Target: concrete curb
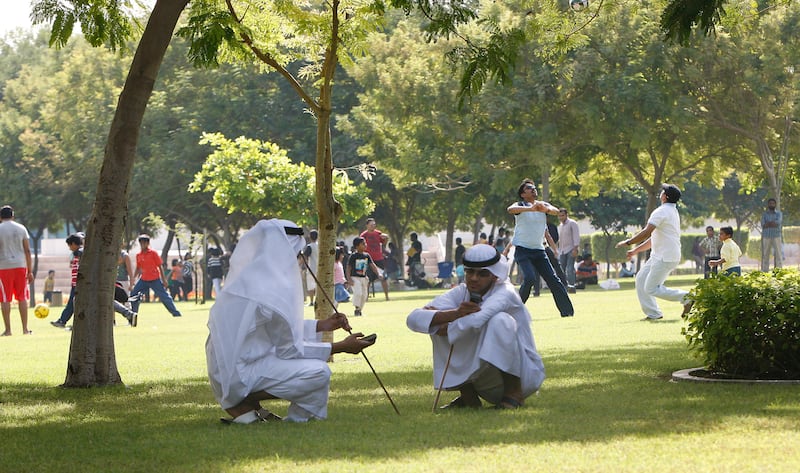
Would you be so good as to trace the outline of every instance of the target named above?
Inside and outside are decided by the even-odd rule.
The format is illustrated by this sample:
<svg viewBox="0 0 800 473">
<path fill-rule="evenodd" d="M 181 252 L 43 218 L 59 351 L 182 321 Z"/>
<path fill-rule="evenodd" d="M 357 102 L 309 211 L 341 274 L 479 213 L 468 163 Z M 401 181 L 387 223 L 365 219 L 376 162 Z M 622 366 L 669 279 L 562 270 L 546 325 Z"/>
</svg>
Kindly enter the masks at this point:
<svg viewBox="0 0 800 473">
<path fill-rule="evenodd" d="M 693 368 L 676 371 L 672 373 L 672 381 L 677 382 L 719 383 L 752 384 L 785 385 L 800 385 L 800 380 L 762 380 L 740 379 L 719 379 L 699 377 L 691 375 L 691 373 L 704 367 L 698 367 L 697 368 Z"/>
</svg>

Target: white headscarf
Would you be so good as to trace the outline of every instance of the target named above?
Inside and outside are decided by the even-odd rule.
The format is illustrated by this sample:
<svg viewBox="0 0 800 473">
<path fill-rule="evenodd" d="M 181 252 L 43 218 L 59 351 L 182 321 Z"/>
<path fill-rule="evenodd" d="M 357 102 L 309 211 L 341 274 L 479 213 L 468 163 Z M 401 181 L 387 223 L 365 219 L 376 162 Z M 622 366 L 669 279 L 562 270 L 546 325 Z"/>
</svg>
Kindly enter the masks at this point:
<svg viewBox="0 0 800 473">
<path fill-rule="evenodd" d="M 477 244 L 466 250 L 464 257 L 464 264 L 465 268 L 483 268 L 487 269 L 498 278 L 499 283 L 503 281 L 507 278 L 509 271 L 509 267 L 507 258 L 501 254 L 492 246 L 485 244 Z"/>
<path fill-rule="evenodd" d="M 302 304 L 303 300 L 301 278 L 297 258 L 298 253 L 305 247 L 305 241 L 298 226 L 291 221 L 276 219 L 260 221 L 241 237 L 231 257 L 229 270 L 223 292 L 249 299 L 271 308 L 288 319 L 295 319 L 297 314 L 302 314 Z"/>
</svg>

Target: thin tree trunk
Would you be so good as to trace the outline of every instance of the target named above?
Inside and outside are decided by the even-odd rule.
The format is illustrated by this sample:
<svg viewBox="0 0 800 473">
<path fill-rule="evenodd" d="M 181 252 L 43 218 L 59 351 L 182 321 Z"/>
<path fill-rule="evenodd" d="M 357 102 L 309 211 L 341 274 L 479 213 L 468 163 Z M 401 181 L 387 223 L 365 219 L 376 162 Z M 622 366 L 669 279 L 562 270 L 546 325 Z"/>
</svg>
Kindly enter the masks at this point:
<svg viewBox="0 0 800 473">
<path fill-rule="evenodd" d="M 116 364 L 113 336 L 113 298 L 117 259 L 126 220 L 129 189 L 141 123 L 163 58 L 181 13 L 189 0 L 157 0 L 136 51 L 111 124 L 91 217 L 87 227 L 87 237 L 78 277 L 73 327 L 66 378 L 63 387 L 80 387 L 117 384 L 122 382 Z"/>
<path fill-rule="evenodd" d="M 338 17 L 339 0 L 334 0 L 331 5 L 332 23 L 332 33 L 321 72 L 322 83 L 320 90 L 319 107 L 317 111 L 317 135 L 315 185 L 319 228 L 319 254 L 317 274 L 319 282 L 317 289 L 315 319 L 325 319 L 333 313 L 333 307 L 328 303 L 324 292 L 328 297 L 333 298 L 333 271 L 335 251 L 335 242 L 338 220 L 342 212 L 341 206 L 333 195 L 333 168 L 331 142 L 330 120 L 332 108 L 332 86 L 337 60 L 339 18 Z M 332 333 L 324 333 L 323 341 L 333 341 Z"/>
</svg>

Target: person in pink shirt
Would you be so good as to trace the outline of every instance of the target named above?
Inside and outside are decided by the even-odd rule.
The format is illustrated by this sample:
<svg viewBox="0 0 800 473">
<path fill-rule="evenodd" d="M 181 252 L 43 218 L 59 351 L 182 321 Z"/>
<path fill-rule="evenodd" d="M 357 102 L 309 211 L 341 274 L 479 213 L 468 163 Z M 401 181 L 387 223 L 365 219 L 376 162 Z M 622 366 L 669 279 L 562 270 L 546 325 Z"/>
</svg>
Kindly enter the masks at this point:
<svg viewBox="0 0 800 473">
<path fill-rule="evenodd" d="M 337 307 L 340 302 L 346 302 L 350 300 L 350 295 L 347 289 L 347 281 L 343 265 L 345 253 L 344 248 L 337 247 L 335 255 L 334 272 L 334 300 Z"/>
</svg>

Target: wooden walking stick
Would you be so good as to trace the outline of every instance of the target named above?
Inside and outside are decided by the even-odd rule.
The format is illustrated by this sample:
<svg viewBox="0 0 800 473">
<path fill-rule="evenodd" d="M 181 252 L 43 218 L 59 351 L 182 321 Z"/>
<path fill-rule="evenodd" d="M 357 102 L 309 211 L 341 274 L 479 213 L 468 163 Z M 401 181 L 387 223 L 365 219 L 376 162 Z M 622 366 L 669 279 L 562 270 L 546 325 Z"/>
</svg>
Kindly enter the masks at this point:
<svg viewBox="0 0 800 473">
<path fill-rule="evenodd" d="M 443 384 L 450 364 L 454 348 L 454 345 L 451 345 L 448 356 L 439 385 L 432 409 L 432 412 L 435 413 L 441 393 L 443 388 Z M 470 301 L 479 304 L 482 302 L 482 295 L 478 293 L 469 292 Z"/>
<path fill-rule="evenodd" d="M 317 286 L 318 291 L 322 293 L 324 297 L 332 307 L 335 313 L 338 313 L 336 306 L 331 299 L 325 290 L 324 290 L 316 276 L 308 264 L 305 255 L 300 255 L 307 270 L 314 280 Z M 401 415 L 394 402 L 368 358 L 362 349 L 361 353 L 374 375 L 380 386 L 383 390 L 390 403 L 397 415 Z M 348 334 L 352 334 L 352 330 L 347 330 Z"/>
<path fill-rule="evenodd" d="M 443 387 L 443 384 L 450 364 L 451 358 L 453 353 L 454 345 L 451 345 L 450 348 L 449 353 L 443 372 L 439 385 L 432 409 L 432 412 L 435 413 Z"/>
</svg>

